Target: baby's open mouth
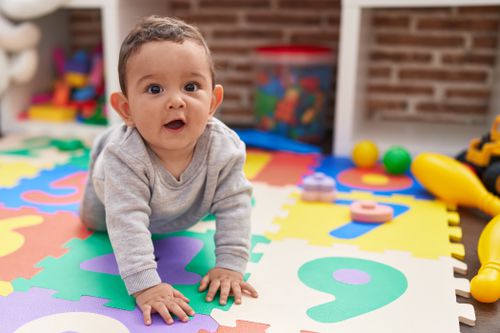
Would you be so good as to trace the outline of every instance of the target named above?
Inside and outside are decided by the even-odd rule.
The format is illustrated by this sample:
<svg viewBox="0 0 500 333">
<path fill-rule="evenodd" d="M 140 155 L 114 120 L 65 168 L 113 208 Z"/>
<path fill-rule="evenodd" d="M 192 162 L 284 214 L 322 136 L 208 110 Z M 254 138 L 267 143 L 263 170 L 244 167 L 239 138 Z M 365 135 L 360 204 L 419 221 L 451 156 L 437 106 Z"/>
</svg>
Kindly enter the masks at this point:
<svg viewBox="0 0 500 333">
<path fill-rule="evenodd" d="M 182 128 L 185 124 L 186 123 L 182 120 L 179 119 L 171 121 L 164 125 L 166 127 L 170 129 L 172 129 L 176 130 Z"/>
</svg>

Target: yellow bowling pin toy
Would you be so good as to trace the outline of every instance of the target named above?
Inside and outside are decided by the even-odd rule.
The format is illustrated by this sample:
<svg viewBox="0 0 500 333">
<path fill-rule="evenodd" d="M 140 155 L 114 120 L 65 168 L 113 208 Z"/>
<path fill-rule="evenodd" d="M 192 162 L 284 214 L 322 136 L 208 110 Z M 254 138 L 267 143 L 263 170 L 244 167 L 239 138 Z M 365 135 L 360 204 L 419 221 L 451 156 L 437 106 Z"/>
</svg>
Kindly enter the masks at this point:
<svg viewBox="0 0 500 333">
<path fill-rule="evenodd" d="M 411 166 L 411 171 L 417 179 L 427 190 L 440 199 L 446 202 L 456 205 L 460 205 L 477 208 L 492 216 L 500 215 L 500 199 L 489 192 L 486 189 L 478 177 L 468 168 L 460 162 L 450 157 L 435 153 L 422 153 L 415 158 Z"/>
<path fill-rule="evenodd" d="M 500 215 L 492 219 L 484 229 L 481 234 L 478 244 L 478 255 L 481 265 L 477 275 L 471 280 L 471 293 L 474 298 L 480 302 L 489 303 L 496 302 L 500 297 Z"/>
</svg>

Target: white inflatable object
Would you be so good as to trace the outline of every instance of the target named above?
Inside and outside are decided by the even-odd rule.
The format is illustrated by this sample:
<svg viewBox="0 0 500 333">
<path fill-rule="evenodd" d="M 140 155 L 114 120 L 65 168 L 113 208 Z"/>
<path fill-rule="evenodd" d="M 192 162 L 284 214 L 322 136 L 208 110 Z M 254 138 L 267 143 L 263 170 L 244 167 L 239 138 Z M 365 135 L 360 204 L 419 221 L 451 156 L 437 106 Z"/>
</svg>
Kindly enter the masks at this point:
<svg viewBox="0 0 500 333">
<path fill-rule="evenodd" d="M 0 10 L 3 14 L 11 19 L 16 20 L 26 20 L 35 18 L 43 16 L 48 14 L 56 10 L 69 1 L 67 0 L 2 0 L 0 2 Z"/>
<path fill-rule="evenodd" d="M 9 52 L 18 52 L 30 48 L 35 47 L 39 42 L 41 37 L 41 33 L 39 28 L 32 23 L 22 23 L 16 26 L 14 26 L 8 21 L 0 16 L 0 46 L 5 50 Z"/>
<path fill-rule="evenodd" d="M 36 72 L 38 65 L 38 53 L 36 49 L 32 48 L 33 49 L 28 49 L 16 54 L 11 58 L 9 71 L 11 80 L 16 84 L 20 84 L 29 82 L 33 77 Z"/>
<path fill-rule="evenodd" d="M 35 24 L 27 22 L 22 22 L 15 24 L 9 21 L 9 19 L 22 21 L 39 17 L 49 14 L 59 8 L 69 0 L 0 0 L 0 95 L 7 89 L 11 83 L 19 84 L 29 82 L 35 74 L 38 66 L 38 59 L 37 46 L 41 38 L 41 31 Z"/>
<path fill-rule="evenodd" d="M 7 57 L 6 53 L 1 50 L 0 51 L 0 95 L 6 90 L 9 84 L 10 79 L 9 74 L 9 61 Z"/>
</svg>

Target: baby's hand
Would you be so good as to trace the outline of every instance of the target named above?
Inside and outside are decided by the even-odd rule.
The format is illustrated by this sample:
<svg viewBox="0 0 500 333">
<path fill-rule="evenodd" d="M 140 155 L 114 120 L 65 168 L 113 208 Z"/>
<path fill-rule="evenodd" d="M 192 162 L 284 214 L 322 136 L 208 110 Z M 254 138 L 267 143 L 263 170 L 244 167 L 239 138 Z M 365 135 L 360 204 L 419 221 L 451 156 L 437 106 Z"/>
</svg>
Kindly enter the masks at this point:
<svg viewBox="0 0 500 333">
<path fill-rule="evenodd" d="M 219 289 L 220 289 L 220 304 L 224 306 L 227 302 L 227 298 L 231 293 L 234 297 L 235 304 L 241 304 L 241 300 L 242 292 L 246 293 L 257 299 L 258 296 L 257 291 L 248 283 L 244 281 L 241 273 L 227 269 L 221 268 L 213 268 L 203 278 L 200 283 L 199 291 L 204 291 L 209 286 L 205 301 L 211 302 Z"/>
<path fill-rule="evenodd" d="M 149 325 L 152 323 L 151 316 L 152 313 L 159 313 L 166 323 L 170 325 L 174 322 L 171 313 L 176 315 L 181 321 L 186 322 L 188 321 L 188 315 L 193 316 L 195 311 L 188 305 L 189 299 L 180 292 L 167 283 L 162 283 L 152 287 L 136 293 L 133 295 L 136 299 L 136 303 L 143 313 L 144 324 Z"/>
</svg>

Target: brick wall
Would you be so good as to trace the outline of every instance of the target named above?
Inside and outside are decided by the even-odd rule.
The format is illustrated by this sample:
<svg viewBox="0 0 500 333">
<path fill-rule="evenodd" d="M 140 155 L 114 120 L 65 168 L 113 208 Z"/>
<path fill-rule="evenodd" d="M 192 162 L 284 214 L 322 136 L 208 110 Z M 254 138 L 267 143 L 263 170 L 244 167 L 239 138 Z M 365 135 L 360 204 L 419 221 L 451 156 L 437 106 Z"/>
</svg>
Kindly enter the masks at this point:
<svg viewBox="0 0 500 333">
<path fill-rule="evenodd" d="M 312 44 L 330 47 L 336 52 L 338 41 L 339 17 L 340 0 L 216 0 L 170 0 L 172 15 L 198 26 L 204 35 L 213 54 L 217 70 L 217 80 L 225 87 L 225 99 L 219 111 L 218 116 L 228 122 L 236 124 L 251 124 L 253 120 L 253 72 L 252 52 L 257 46 L 281 44 Z M 332 124 L 334 102 L 330 100 L 328 124 Z M 332 98 L 335 91 L 332 86 Z"/>
<path fill-rule="evenodd" d="M 495 64 L 500 16 L 500 7 L 461 7 L 455 8 L 412 9 L 378 9 L 372 11 L 369 33 L 367 77 L 365 109 L 370 116 L 380 119 L 403 119 L 412 121 L 472 123 L 484 121 L 488 112 Z M 211 49 L 217 66 L 217 79 L 225 86 L 225 99 L 218 116 L 233 124 L 251 124 L 253 120 L 253 69 L 252 50 L 260 45 L 295 43 L 300 44 L 309 43 L 331 47 L 336 52 L 338 47 L 340 0 L 169 0 L 171 14 L 198 26 L 206 38 Z M 72 22 L 73 48 L 94 45 L 100 38 L 99 11 L 75 10 L 71 14 Z M 333 97 L 330 103 L 327 124 L 332 125 L 334 102 Z"/>
<path fill-rule="evenodd" d="M 102 36 L 101 15 L 100 10 L 88 9 L 76 9 L 74 10 L 69 10 L 70 30 L 71 36 L 70 47 L 72 51 L 83 49 L 90 51 L 102 43 Z"/>
<path fill-rule="evenodd" d="M 462 7 L 458 8 L 414 9 L 379 9 L 372 11 L 371 22 L 371 40 L 369 46 L 369 55 L 366 108 L 371 116 L 381 119 L 399 119 L 434 122 L 477 123 L 484 122 L 489 111 L 489 102 L 494 72 L 500 15 L 500 7 Z"/>
</svg>

